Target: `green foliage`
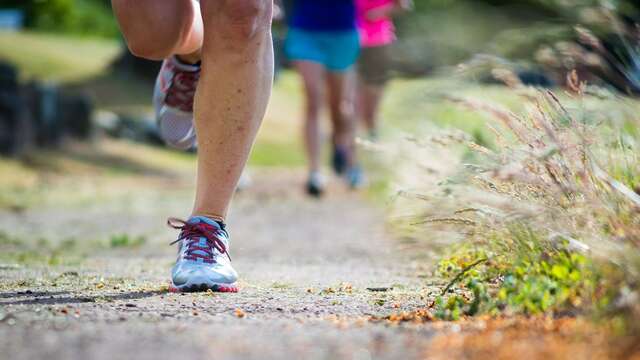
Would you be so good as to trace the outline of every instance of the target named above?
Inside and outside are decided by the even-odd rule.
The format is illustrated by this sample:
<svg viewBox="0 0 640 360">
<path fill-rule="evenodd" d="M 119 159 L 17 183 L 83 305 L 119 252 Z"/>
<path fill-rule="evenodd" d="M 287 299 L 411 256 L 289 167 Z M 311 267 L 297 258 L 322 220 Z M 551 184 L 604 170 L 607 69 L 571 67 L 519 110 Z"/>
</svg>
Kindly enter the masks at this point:
<svg viewBox="0 0 640 360">
<path fill-rule="evenodd" d="M 2 8 L 17 8 L 23 10 L 26 15 L 26 24 L 28 28 L 45 31 L 80 34 L 85 34 L 108 37 L 113 37 L 118 35 L 118 28 L 110 9 L 109 2 L 101 0 L 10 0 L 3 2 Z"/>
<path fill-rule="evenodd" d="M 570 251 L 567 244 L 554 245 L 550 242 L 542 240 L 543 236 L 517 224 L 504 234 L 493 234 L 488 241 L 473 246 L 463 245 L 453 250 L 452 254 L 439 262 L 437 271 L 440 276 L 446 279 L 458 277 L 460 285 L 452 290 L 453 294 L 441 294 L 434 303 L 437 317 L 448 320 L 458 320 L 462 315 L 470 316 L 482 313 L 493 314 L 503 313 L 532 315 L 558 312 L 572 309 L 587 302 L 591 303 L 598 277 L 594 270 L 593 263 L 585 255 Z M 478 262 L 485 258 L 489 261 Z M 478 265 L 470 269 L 473 264 Z"/>
<path fill-rule="evenodd" d="M 249 162 L 250 166 L 266 167 L 273 166 L 292 167 L 304 165 L 304 155 L 299 149 L 299 145 L 292 141 L 287 142 L 265 141 L 258 141 L 254 147 Z"/>
<path fill-rule="evenodd" d="M 559 311 L 579 305 L 593 292 L 593 275 L 587 263 L 587 259 L 582 255 L 559 250 L 547 259 L 534 263 L 527 261 L 519 261 L 513 269 L 506 274 L 496 297 L 496 305 L 500 308 L 508 308 L 517 313 L 538 314 L 550 311 Z"/>
<path fill-rule="evenodd" d="M 483 281 L 471 276 L 465 285 L 465 289 L 471 294 L 471 298 L 457 293 L 447 297 L 441 295 L 437 297 L 434 304 L 436 309 L 435 316 L 440 319 L 454 321 L 459 320 L 462 315 L 471 316 L 491 310 L 492 300 Z"/>
<path fill-rule="evenodd" d="M 24 238 L 6 233 L 0 231 L 0 262 L 6 262 L 33 265 L 47 265 L 52 266 L 64 264 L 75 264 L 81 262 L 81 256 L 78 251 L 78 242 L 73 238 L 64 239 L 54 244 L 46 238 L 40 238 L 32 244 L 27 244 Z"/>
<path fill-rule="evenodd" d="M 132 247 L 138 247 L 142 245 L 146 242 L 146 238 L 142 236 L 133 237 L 127 234 L 117 234 L 111 236 L 109 243 L 111 248 Z"/>
</svg>

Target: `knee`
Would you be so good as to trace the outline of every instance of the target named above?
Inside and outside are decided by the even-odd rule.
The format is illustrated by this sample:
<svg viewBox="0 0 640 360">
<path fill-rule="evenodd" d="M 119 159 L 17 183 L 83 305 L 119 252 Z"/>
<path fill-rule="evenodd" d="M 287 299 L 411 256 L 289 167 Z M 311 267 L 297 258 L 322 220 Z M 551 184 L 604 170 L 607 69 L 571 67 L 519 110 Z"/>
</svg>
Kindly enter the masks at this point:
<svg viewBox="0 0 640 360">
<path fill-rule="evenodd" d="M 205 22 L 205 27 L 208 21 L 215 29 L 210 31 L 216 31 L 223 40 L 228 40 L 232 43 L 239 44 L 246 42 L 261 33 L 268 31 L 271 25 L 272 9 L 272 0 L 203 0 L 202 7 L 202 11 Z"/>
<path fill-rule="evenodd" d="M 154 29 L 151 31 L 146 30 L 142 27 L 137 27 L 131 31 L 123 32 L 128 48 L 133 55 L 143 58 L 153 60 L 162 60 L 167 58 L 172 55 L 177 45 L 181 43 L 183 39 L 183 33 L 179 30 L 181 26 L 177 26 L 168 27 L 164 29 Z"/>
<path fill-rule="evenodd" d="M 343 100 L 340 104 L 340 110 L 339 108 L 340 115 L 343 119 L 343 121 L 345 121 L 350 122 L 355 115 L 356 113 L 355 108 L 355 104 L 350 100 Z"/>
<path fill-rule="evenodd" d="M 196 13 L 189 0 L 163 2 L 159 4 L 152 0 L 112 0 L 112 5 L 120 27 L 129 49 L 135 56 L 156 60 L 161 60 L 171 55 L 177 45 L 181 43 L 191 28 Z"/>
<path fill-rule="evenodd" d="M 163 46 L 161 42 L 155 41 L 149 41 L 147 37 L 139 39 L 134 37 L 126 39 L 128 49 L 131 53 L 137 57 L 143 58 L 151 60 L 162 60 L 169 57 L 172 53 L 172 46 Z"/>
</svg>

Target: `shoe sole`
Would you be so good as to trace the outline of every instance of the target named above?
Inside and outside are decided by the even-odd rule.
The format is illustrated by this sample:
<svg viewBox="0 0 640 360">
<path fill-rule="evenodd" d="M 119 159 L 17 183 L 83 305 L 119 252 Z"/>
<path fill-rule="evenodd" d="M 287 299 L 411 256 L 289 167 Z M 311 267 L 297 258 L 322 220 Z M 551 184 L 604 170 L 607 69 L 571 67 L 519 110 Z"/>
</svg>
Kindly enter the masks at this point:
<svg viewBox="0 0 640 360">
<path fill-rule="evenodd" d="M 307 185 L 306 190 L 307 195 L 314 198 L 321 198 L 324 194 L 324 189 L 318 187 L 314 187 L 309 185 Z"/>
<path fill-rule="evenodd" d="M 212 284 L 214 285 L 204 283 L 200 284 L 192 284 L 180 286 L 176 286 L 171 282 L 169 289 L 170 292 L 178 293 L 189 292 L 205 292 L 209 290 L 215 292 L 234 293 L 238 292 L 238 288 L 236 284 Z"/>
</svg>

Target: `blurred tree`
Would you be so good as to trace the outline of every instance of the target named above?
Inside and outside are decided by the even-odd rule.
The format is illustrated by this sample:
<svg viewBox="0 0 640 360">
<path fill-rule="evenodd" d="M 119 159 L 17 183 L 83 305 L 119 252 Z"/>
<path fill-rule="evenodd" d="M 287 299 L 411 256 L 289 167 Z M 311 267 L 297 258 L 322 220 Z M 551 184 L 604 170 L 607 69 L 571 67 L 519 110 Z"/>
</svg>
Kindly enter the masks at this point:
<svg viewBox="0 0 640 360">
<path fill-rule="evenodd" d="M 111 13 L 110 1 L 106 0 L 3 0 L 0 4 L 0 8 L 14 8 L 23 10 L 26 15 L 26 27 L 38 30 L 91 35 L 111 37 L 118 35 L 117 25 Z"/>
</svg>

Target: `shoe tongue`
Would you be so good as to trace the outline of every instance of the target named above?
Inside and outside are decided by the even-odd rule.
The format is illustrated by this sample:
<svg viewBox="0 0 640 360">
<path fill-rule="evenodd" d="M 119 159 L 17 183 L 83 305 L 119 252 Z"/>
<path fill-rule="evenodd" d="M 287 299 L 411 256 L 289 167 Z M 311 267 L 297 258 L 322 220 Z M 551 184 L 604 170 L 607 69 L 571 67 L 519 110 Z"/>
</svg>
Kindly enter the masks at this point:
<svg viewBox="0 0 640 360">
<path fill-rule="evenodd" d="M 188 221 L 188 223 L 192 224 L 205 223 L 211 225 L 217 229 L 224 230 L 224 226 L 219 222 L 204 216 L 192 216 Z M 206 238 L 202 237 L 199 240 L 199 246 L 207 246 Z M 224 236 L 220 238 L 227 247 L 228 249 L 229 242 L 227 237 Z M 196 253 L 200 253 L 204 256 L 204 253 L 200 251 L 196 251 Z M 215 253 L 218 253 L 218 250 L 214 250 Z"/>
<path fill-rule="evenodd" d="M 204 216 L 192 216 L 188 221 L 188 223 L 192 224 L 205 223 L 213 226 L 217 228 L 218 229 L 223 229 L 222 225 L 218 222 L 214 220 Z"/>
</svg>

